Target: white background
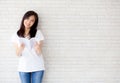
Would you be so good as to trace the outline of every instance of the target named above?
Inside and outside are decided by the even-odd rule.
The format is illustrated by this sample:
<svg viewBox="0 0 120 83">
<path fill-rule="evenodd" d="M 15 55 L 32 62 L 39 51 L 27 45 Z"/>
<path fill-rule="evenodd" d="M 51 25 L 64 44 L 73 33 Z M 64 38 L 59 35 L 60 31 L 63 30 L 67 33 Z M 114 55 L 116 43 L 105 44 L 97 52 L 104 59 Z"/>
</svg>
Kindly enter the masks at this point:
<svg viewBox="0 0 120 83">
<path fill-rule="evenodd" d="M 15 54 L 15 51 L 10 42 L 11 35 L 16 31 L 17 31 L 20 25 L 23 16 L 25 12 L 29 10 L 33 10 L 37 12 L 39 16 L 39 24 L 38 28 L 42 31 L 45 37 L 43 48 L 43 53 L 45 61 L 45 65 L 46 69 L 43 81 L 43 83 L 120 83 L 120 0 L 0 0 L 0 83 L 20 83 L 19 76 L 17 70 L 18 58 Z"/>
</svg>

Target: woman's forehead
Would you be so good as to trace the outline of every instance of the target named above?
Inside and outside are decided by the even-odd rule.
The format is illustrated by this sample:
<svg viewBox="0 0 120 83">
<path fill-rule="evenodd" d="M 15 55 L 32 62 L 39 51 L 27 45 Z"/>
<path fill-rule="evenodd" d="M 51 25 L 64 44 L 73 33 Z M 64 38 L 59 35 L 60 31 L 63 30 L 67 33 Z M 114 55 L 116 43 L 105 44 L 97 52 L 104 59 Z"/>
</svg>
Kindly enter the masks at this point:
<svg viewBox="0 0 120 83">
<path fill-rule="evenodd" d="M 31 19 L 35 19 L 35 17 L 36 16 L 32 15 L 27 18 Z"/>
</svg>

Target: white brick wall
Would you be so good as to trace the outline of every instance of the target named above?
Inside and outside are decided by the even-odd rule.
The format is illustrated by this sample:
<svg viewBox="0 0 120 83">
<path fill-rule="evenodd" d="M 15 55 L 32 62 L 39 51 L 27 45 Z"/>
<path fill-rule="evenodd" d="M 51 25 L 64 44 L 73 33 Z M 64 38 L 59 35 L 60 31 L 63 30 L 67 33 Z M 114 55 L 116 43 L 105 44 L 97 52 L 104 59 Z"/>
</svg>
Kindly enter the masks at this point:
<svg viewBox="0 0 120 83">
<path fill-rule="evenodd" d="M 43 46 L 43 52 L 45 60 L 46 70 L 43 81 L 43 83 L 120 83 L 120 0 L 31 0 L 33 1 L 27 0 L 0 0 L 0 56 L 0 83 L 20 83 L 17 71 L 16 71 L 18 60 L 15 54 L 14 49 L 9 43 L 12 33 L 16 31 L 19 27 L 23 14 L 27 11 L 31 9 L 38 12 L 41 22 L 39 29 L 41 25 L 41 29 L 46 39 Z"/>
</svg>

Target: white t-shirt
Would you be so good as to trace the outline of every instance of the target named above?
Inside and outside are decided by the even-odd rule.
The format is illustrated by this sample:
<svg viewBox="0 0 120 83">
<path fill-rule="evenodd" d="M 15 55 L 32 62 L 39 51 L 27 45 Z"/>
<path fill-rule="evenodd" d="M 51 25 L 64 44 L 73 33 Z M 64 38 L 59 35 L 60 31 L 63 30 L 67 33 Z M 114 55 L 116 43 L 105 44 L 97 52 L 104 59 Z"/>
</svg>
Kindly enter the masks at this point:
<svg viewBox="0 0 120 83">
<path fill-rule="evenodd" d="M 18 45 L 19 47 L 22 42 L 25 44 L 25 47 L 21 54 L 21 57 L 20 55 L 19 60 L 18 71 L 21 72 L 30 72 L 42 70 L 45 70 L 43 57 L 42 54 L 38 55 L 35 51 L 34 47 L 33 47 L 35 42 L 40 42 L 38 41 L 44 40 L 44 37 L 41 31 L 40 30 L 38 31 L 37 29 L 36 36 L 35 37 L 30 39 L 30 40 L 26 38 L 19 37 L 17 34 L 17 32 L 13 34 L 11 40 L 14 44 L 15 41 Z"/>
</svg>

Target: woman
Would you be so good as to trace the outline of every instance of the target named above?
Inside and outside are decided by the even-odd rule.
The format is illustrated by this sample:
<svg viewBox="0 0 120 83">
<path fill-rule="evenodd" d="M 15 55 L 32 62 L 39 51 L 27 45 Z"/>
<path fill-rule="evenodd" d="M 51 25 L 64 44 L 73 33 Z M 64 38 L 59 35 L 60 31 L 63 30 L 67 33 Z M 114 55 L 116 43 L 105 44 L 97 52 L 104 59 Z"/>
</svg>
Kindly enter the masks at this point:
<svg viewBox="0 0 120 83">
<path fill-rule="evenodd" d="M 42 45 L 44 38 L 41 32 L 37 30 L 38 20 L 38 16 L 36 12 L 32 11 L 28 11 L 28 13 L 27 11 L 23 17 L 20 28 L 17 32 L 13 34 L 12 39 L 13 44 L 14 42 L 14 46 L 16 51 L 16 55 L 19 56 L 19 61 L 18 70 L 21 81 L 21 83 L 41 83 L 42 81 L 43 76 L 45 68 L 44 67 L 44 61 L 42 55 L 41 48 L 42 50 Z"/>
</svg>

